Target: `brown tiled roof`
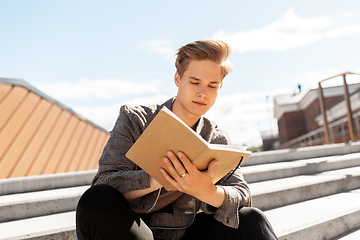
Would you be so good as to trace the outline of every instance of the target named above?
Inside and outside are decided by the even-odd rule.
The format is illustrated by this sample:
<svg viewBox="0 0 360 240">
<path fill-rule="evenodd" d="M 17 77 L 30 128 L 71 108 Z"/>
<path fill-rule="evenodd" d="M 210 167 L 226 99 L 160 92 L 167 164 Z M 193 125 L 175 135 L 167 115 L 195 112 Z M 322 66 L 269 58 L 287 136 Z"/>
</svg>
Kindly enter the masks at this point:
<svg viewBox="0 0 360 240">
<path fill-rule="evenodd" d="M 90 121 L 82 117 L 75 112 L 21 80 L 0 78 L 0 178 L 7 178 L 75 171 L 95 169 L 103 148 L 109 136 L 108 132 Z"/>
</svg>

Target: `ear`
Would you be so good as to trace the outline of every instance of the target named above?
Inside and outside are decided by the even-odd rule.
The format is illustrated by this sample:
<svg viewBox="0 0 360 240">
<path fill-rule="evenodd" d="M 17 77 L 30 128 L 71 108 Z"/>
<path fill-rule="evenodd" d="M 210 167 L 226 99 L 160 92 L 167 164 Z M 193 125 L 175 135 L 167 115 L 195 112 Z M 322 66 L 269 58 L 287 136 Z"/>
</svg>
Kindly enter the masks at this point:
<svg viewBox="0 0 360 240">
<path fill-rule="evenodd" d="M 179 87 L 180 80 L 180 76 L 178 72 L 176 72 L 174 77 L 174 81 L 177 87 Z"/>
</svg>

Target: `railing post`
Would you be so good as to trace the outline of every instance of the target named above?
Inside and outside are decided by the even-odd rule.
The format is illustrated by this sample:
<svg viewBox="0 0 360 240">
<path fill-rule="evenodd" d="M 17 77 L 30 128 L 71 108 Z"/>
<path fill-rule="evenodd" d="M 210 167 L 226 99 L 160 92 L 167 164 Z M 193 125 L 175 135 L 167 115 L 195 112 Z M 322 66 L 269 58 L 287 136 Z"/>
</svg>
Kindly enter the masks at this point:
<svg viewBox="0 0 360 240">
<path fill-rule="evenodd" d="M 346 74 L 342 74 L 343 78 L 344 93 L 344 97 L 346 105 L 347 111 L 348 124 L 350 136 L 351 141 L 353 141 L 353 142 L 357 139 L 355 130 L 354 125 L 354 121 L 353 121 L 351 105 L 350 100 L 349 94 L 348 87 L 346 80 Z"/>
<path fill-rule="evenodd" d="M 329 133 L 328 124 L 327 119 L 325 106 L 324 101 L 323 90 L 321 85 L 321 81 L 320 83 L 319 81 L 318 86 L 319 100 L 320 108 L 322 116 L 323 122 L 324 136 L 325 144 L 330 144 Z"/>
<path fill-rule="evenodd" d="M 356 116 L 354 120 L 355 120 L 355 131 L 359 139 L 360 135 L 359 136 L 360 133 L 360 123 L 359 125 L 360 116 Z"/>
<path fill-rule="evenodd" d="M 345 127 L 345 123 L 344 121 L 341 125 L 341 132 L 342 140 L 345 144 L 346 140 L 346 132 Z"/>
</svg>

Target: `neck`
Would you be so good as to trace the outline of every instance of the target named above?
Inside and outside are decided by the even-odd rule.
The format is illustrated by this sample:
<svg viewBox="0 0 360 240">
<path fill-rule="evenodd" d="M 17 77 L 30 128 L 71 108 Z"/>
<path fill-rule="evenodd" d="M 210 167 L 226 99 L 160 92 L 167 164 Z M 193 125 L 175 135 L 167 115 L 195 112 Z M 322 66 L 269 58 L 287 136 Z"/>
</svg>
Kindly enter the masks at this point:
<svg viewBox="0 0 360 240">
<path fill-rule="evenodd" d="M 199 116 L 192 114 L 185 110 L 181 105 L 178 100 L 176 98 L 172 106 L 172 112 L 177 116 L 186 124 L 191 128 L 197 123 L 200 118 Z"/>
</svg>

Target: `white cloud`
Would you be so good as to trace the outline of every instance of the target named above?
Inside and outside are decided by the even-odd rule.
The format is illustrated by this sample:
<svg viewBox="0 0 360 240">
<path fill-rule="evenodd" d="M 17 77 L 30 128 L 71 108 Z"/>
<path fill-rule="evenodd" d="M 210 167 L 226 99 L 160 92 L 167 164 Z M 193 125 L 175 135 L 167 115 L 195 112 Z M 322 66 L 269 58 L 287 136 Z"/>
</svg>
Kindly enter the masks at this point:
<svg viewBox="0 0 360 240">
<path fill-rule="evenodd" d="M 337 26 L 338 22 L 344 19 L 344 16 L 338 18 L 325 16 L 324 17 L 302 18 L 294 13 L 294 9 L 290 9 L 286 14 L 276 21 L 261 28 L 252 30 L 247 32 L 242 32 L 228 33 L 223 31 L 219 31 L 214 34 L 212 38 L 225 40 L 231 45 L 233 50 L 239 52 L 268 50 L 269 51 L 277 51 L 301 47 L 303 46 L 310 45 L 322 39 L 331 39 L 343 37 L 359 33 L 360 31 L 360 24 L 350 25 L 345 25 Z"/>
<path fill-rule="evenodd" d="M 331 78 L 335 76 L 336 76 L 345 72 L 346 71 L 341 71 L 334 69 L 329 69 L 329 70 L 321 72 L 310 72 L 295 78 L 291 80 L 291 82 L 302 85 L 302 89 L 306 91 L 312 88 L 317 88 L 318 86 L 318 82 L 322 81 L 326 79 L 332 78 L 332 79 L 323 82 L 322 85 L 324 87 L 337 85 L 341 85 L 343 84 L 343 80 L 342 76 L 337 76 L 339 77 Z M 360 80 L 360 76 L 358 75 L 347 75 L 346 78 L 347 79 L 347 83 L 352 83 L 359 82 Z M 356 71 L 349 71 L 355 73 L 359 73 L 359 71 L 354 70 Z"/>
<path fill-rule="evenodd" d="M 92 107 L 77 107 L 73 109 L 82 116 L 93 122 L 108 131 L 112 130 L 113 127 L 119 113 L 120 108 L 122 104 L 121 103 L 117 103 L 110 106 Z"/>
<path fill-rule="evenodd" d="M 290 81 L 296 84 L 301 84 L 303 90 L 307 91 L 308 90 L 312 88 L 317 88 L 318 86 L 318 82 L 323 80 L 337 75 L 341 73 L 337 70 L 333 69 L 331 69 L 321 72 L 310 72 L 297 77 L 291 80 Z"/>
<path fill-rule="evenodd" d="M 37 87 L 42 91 L 54 98 L 63 98 L 76 100 L 81 99 L 110 99 L 125 95 L 139 95 L 147 93 L 155 93 L 159 92 L 160 81 L 155 80 L 139 81 L 124 80 L 112 79 L 101 79 L 93 80 L 87 79 L 83 79 L 77 82 L 69 82 L 65 81 L 61 82 L 54 82 L 46 85 L 42 84 L 37 84 Z"/>
<path fill-rule="evenodd" d="M 78 107 L 74 108 L 75 111 L 84 117 L 95 123 L 100 126 L 109 131 L 113 128 L 115 122 L 118 116 L 121 105 L 127 104 L 131 106 L 140 105 L 150 105 L 163 102 L 170 98 L 170 96 L 156 95 L 152 97 L 144 97 L 134 98 L 108 106 L 92 107 Z"/>
<path fill-rule="evenodd" d="M 260 131 L 277 130 L 276 119 L 273 118 L 273 106 L 272 97 L 276 95 L 289 93 L 292 89 L 283 89 L 277 89 L 273 91 L 255 92 L 251 92 L 238 94 L 220 95 L 212 108 L 205 116 L 219 125 L 219 127 L 227 131 L 232 139 L 232 143 L 236 145 L 241 145 L 245 144 L 251 146 L 261 145 L 262 141 Z M 267 101 L 266 96 L 271 96 Z"/>
<path fill-rule="evenodd" d="M 159 54 L 160 56 L 164 56 L 167 60 L 173 60 L 175 57 L 175 50 L 172 45 L 172 42 L 167 40 L 159 39 L 157 40 L 152 40 L 140 45 L 139 47 L 145 49 L 146 49 L 152 52 Z"/>
</svg>

